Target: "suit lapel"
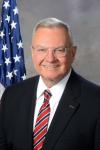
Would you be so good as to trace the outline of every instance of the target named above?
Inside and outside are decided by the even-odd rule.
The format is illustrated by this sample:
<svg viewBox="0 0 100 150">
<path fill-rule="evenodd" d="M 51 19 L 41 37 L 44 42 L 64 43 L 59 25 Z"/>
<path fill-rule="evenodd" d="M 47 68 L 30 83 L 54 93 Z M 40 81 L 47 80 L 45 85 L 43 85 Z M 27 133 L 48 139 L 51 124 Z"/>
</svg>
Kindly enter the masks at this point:
<svg viewBox="0 0 100 150">
<path fill-rule="evenodd" d="M 79 102 L 78 98 L 79 100 L 80 91 L 81 87 L 80 89 L 80 83 L 78 78 L 77 78 L 78 76 L 72 71 L 70 78 L 65 89 L 59 104 L 53 119 L 49 129 L 46 136 L 46 140 L 44 144 L 43 148 L 45 148 L 49 150 L 53 149 L 53 145 L 54 147 L 56 143 L 59 138 L 64 130 L 65 127 L 67 127 L 71 119 L 77 110 L 79 106 Z"/>
<path fill-rule="evenodd" d="M 23 147 L 26 147 L 23 149 L 32 149 L 32 138 L 33 124 L 34 110 L 36 98 L 36 91 L 37 87 L 38 79 L 34 80 L 34 79 L 35 78 L 29 79 L 27 83 L 27 84 L 24 85 L 25 90 L 27 90 L 27 92 L 22 94 L 24 95 L 22 102 L 22 108 L 24 108 L 21 113 L 21 116 L 18 117 L 21 118 L 20 121 L 21 123 L 19 129 L 20 135 L 20 139 L 23 141 L 24 145 Z M 24 117 L 21 117 L 22 116 Z"/>
<path fill-rule="evenodd" d="M 30 114 L 28 114 L 28 118 L 30 115 L 30 120 L 29 120 L 28 125 L 29 129 L 28 127 L 29 131 L 29 137 L 28 135 L 29 139 L 28 137 L 29 141 L 29 144 L 30 142 L 29 147 L 28 149 L 32 149 L 32 145 L 33 141 L 32 142 L 33 138 L 32 134 L 33 132 L 33 126 L 34 114 L 36 99 L 36 93 L 38 81 L 38 77 L 36 78 L 35 78 L 33 82 L 34 82 L 34 86 L 33 84 L 31 91 L 32 89 L 32 92 L 30 96 L 31 101 L 30 106 L 29 110 L 30 108 Z"/>
</svg>

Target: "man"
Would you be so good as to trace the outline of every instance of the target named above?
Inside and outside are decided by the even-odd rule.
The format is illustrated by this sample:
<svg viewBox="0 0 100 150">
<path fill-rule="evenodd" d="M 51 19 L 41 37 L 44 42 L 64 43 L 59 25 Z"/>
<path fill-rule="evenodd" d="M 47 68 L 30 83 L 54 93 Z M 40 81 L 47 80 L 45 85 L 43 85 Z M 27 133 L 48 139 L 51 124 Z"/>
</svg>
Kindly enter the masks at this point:
<svg viewBox="0 0 100 150">
<path fill-rule="evenodd" d="M 52 150 L 100 150 L 100 87 L 86 80 L 74 72 L 72 68 L 72 64 L 74 60 L 76 52 L 76 46 L 74 46 L 71 33 L 69 28 L 66 24 L 59 20 L 55 18 L 48 18 L 40 21 L 35 27 L 33 32 L 32 41 L 32 57 L 35 68 L 39 75 L 39 76 L 34 77 L 6 89 L 3 95 L 0 110 L 0 150 Z"/>
</svg>

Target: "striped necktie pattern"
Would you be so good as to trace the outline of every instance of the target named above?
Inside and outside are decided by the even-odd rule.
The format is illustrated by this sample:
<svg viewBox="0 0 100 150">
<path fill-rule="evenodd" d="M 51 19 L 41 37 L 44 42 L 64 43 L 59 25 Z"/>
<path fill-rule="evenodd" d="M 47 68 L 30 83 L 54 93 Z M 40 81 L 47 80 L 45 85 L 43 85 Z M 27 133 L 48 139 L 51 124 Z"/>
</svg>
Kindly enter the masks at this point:
<svg viewBox="0 0 100 150">
<path fill-rule="evenodd" d="M 38 116 L 36 120 L 35 128 L 33 132 L 33 150 L 40 150 L 42 147 L 45 140 L 45 136 L 47 132 L 48 125 L 50 113 L 50 106 L 49 102 L 51 95 L 50 91 L 46 90 L 44 92 L 44 101 L 41 107 L 40 108 Z"/>
</svg>

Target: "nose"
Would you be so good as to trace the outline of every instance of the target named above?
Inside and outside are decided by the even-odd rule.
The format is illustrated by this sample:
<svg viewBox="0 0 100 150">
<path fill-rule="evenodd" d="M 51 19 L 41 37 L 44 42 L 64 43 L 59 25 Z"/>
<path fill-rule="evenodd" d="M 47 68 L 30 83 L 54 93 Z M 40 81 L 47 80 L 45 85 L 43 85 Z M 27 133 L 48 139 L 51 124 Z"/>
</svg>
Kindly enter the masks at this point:
<svg viewBox="0 0 100 150">
<path fill-rule="evenodd" d="M 57 59 L 56 58 L 54 54 L 53 50 L 49 49 L 48 48 L 48 52 L 46 56 L 46 60 L 49 62 L 53 62 Z"/>
</svg>

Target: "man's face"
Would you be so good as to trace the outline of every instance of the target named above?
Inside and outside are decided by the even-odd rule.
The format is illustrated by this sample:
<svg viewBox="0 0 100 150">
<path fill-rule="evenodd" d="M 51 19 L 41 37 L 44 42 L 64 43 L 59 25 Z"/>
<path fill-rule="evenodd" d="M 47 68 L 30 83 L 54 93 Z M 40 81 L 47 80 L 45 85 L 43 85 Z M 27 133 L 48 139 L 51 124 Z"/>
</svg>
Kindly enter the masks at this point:
<svg viewBox="0 0 100 150">
<path fill-rule="evenodd" d="M 60 57 L 56 57 L 52 51 L 52 49 L 54 49 L 60 47 L 69 47 L 69 38 L 68 34 L 65 29 L 61 27 L 61 28 L 54 27 L 52 28 L 45 28 L 41 27 L 39 28 L 38 28 L 33 37 L 32 42 L 32 47 L 34 47 L 34 49 L 32 49 L 32 57 L 34 65 L 35 68 L 39 75 L 41 75 L 44 81 L 45 82 L 50 81 L 54 81 L 56 83 L 62 79 L 69 71 L 75 55 L 76 49 L 75 47 L 71 47 L 68 52 L 66 56 Z M 38 53 L 37 53 L 36 49 L 40 49 L 38 48 L 42 49 L 41 48 L 45 49 L 44 48 L 48 49 L 45 56 Z"/>
</svg>

